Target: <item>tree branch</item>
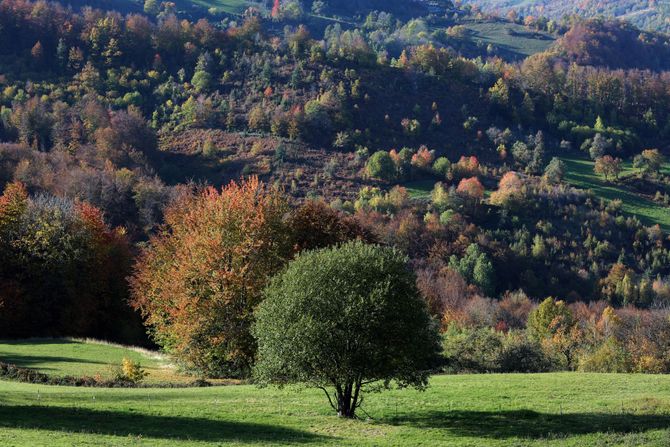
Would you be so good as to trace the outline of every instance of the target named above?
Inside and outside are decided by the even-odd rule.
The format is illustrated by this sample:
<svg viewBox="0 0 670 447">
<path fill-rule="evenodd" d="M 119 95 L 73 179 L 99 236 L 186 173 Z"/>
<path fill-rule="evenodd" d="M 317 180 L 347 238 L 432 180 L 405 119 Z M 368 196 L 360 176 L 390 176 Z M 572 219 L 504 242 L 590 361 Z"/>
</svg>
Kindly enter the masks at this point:
<svg viewBox="0 0 670 447">
<path fill-rule="evenodd" d="M 319 389 L 323 390 L 328 399 L 330 406 L 337 412 L 338 410 L 333 403 L 333 402 L 326 388 L 321 386 L 318 386 Z"/>
</svg>

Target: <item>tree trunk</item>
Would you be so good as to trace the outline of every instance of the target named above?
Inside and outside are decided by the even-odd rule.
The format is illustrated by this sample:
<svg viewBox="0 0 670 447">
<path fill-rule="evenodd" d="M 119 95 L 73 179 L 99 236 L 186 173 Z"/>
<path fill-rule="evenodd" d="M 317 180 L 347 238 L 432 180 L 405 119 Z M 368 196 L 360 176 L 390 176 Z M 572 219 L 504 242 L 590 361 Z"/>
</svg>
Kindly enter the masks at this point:
<svg viewBox="0 0 670 447">
<path fill-rule="evenodd" d="M 361 385 L 360 379 L 356 381 L 348 383 L 344 385 L 338 385 L 336 388 L 337 412 L 339 417 L 350 418 L 356 418 L 356 409 L 360 403 L 359 396 Z"/>
</svg>

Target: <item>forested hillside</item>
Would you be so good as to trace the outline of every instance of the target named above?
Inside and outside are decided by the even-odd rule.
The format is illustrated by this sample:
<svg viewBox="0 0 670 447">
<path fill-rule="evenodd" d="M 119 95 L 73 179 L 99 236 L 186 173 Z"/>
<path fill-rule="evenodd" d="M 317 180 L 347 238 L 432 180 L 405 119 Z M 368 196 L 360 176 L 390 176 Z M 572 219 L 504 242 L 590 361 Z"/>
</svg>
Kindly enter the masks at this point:
<svg viewBox="0 0 670 447">
<path fill-rule="evenodd" d="M 172 3 L 145 2 L 140 13 L 89 8 L 71 9 L 58 3 L 24 0 L 0 1 L 0 317 L 0 336 L 96 336 L 146 344 L 140 317 L 149 325 L 152 341 L 180 354 L 185 364 L 211 375 L 249 375 L 256 348 L 250 329 L 267 281 L 302 251 L 332 246 L 356 239 L 395 248 L 408 259 L 428 309 L 456 345 L 472 336 L 468 331 L 495 331 L 487 348 L 520 342 L 514 331 L 530 331 L 532 354 L 547 352 L 531 370 L 593 368 L 599 348 L 625 353 L 620 370 L 670 370 L 667 346 L 634 324 L 643 320 L 665 335 L 670 291 L 670 176 L 666 159 L 670 134 L 670 79 L 667 36 L 604 20 L 509 21 L 442 4 L 418 2 L 415 10 L 372 11 L 349 2 L 287 2 L 242 10 L 238 16 L 215 11 L 196 17 Z M 551 296 L 539 310 L 564 319 L 528 323 L 532 309 Z M 462 369 L 505 370 L 498 359 L 489 367 L 461 365 Z M 610 331 L 612 311 L 622 326 Z M 226 308 L 224 320 L 208 312 Z"/>
<path fill-rule="evenodd" d="M 667 32 L 670 28 L 670 2 L 663 0 L 658 1 L 652 0 L 610 0 L 606 1 L 590 0 L 576 2 L 557 0 L 543 0 L 530 2 L 521 0 L 465 0 L 469 4 L 475 5 L 486 11 L 504 15 L 511 11 L 524 16 L 543 16 L 555 19 L 559 19 L 565 16 L 576 15 L 588 18 L 598 17 L 623 19 L 642 29 Z"/>
</svg>

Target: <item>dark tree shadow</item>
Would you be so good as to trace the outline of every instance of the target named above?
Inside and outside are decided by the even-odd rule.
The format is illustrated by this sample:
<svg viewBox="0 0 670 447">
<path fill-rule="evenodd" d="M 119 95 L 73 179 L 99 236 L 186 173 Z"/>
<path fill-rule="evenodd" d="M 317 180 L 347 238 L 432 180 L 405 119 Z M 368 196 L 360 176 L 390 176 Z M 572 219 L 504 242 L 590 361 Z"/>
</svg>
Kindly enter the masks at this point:
<svg viewBox="0 0 670 447">
<path fill-rule="evenodd" d="M 13 354 L 7 355 L 0 352 L 0 361 L 21 367 L 30 368 L 34 367 L 35 365 L 39 365 L 40 370 L 52 370 L 56 368 L 45 367 L 40 365 L 44 363 L 77 363 L 98 364 L 103 365 L 107 363 L 86 359 L 44 355 L 40 356 L 36 356 L 17 354 Z"/>
<path fill-rule="evenodd" d="M 68 345 L 75 344 L 86 344 L 80 341 L 70 339 L 62 338 L 50 338 L 40 338 L 6 339 L 2 340 L 2 344 L 18 346 L 24 345 L 29 346 L 43 345 L 45 344 L 49 345 L 60 344 Z"/>
<path fill-rule="evenodd" d="M 518 437 L 523 438 L 544 438 L 550 436 L 567 436 L 606 432 L 624 434 L 659 429 L 666 429 L 670 427 L 670 415 L 613 414 L 603 413 L 579 413 L 561 414 L 541 413 L 529 410 L 514 410 L 496 412 L 470 411 L 431 412 L 400 416 L 388 419 L 390 423 L 426 428 L 443 429 L 455 435 L 501 439 Z"/>
<path fill-rule="evenodd" d="M 248 422 L 238 422 L 199 418 L 150 415 L 130 412 L 125 413 L 106 410 L 95 410 L 84 408 L 78 408 L 39 406 L 0 406 L 0 428 L 38 429 L 120 436 L 141 436 L 145 438 L 152 438 L 176 440 L 191 440 L 213 442 L 245 442 L 265 444 L 295 444 L 323 442 L 327 437 L 291 428 Z"/>
</svg>

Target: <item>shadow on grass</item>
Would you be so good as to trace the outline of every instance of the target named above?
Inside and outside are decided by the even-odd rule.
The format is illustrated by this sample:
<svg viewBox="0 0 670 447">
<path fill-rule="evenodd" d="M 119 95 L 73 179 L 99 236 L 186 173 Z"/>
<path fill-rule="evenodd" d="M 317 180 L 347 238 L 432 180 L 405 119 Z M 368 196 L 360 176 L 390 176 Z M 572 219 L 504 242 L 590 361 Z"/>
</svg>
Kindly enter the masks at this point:
<svg viewBox="0 0 670 447">
<path fill-rule="evenodd" d="M 188 440 L 212 442 L 221 442 L 232 441 L 263 444 L 272 443 L 296 444 L 322 442 L 326 437 L 295 429 L 285 427 L 247 422 L 238 422 L 201 418 L 152 415 L 137 413 L 131 409 L 127 412 L 118 412 L 106 410 L 101 411 L 84 408 L 37 406 L 0 406 L 0 429 L 37 429 L 118 436 L 141 436 L 145 438 L 153 438 L 175 440 Z"/>
<path fill-rule="evenodd" d="M 670 427 L 670 415 L 611 414 L 605 413 L 585 413 L 555 414 L 541 413 L 529 410 L 514 410 L 496 412 L 474 411 L 429 412 L 390 418 L 391 423 L 422 428 L 444 429 L 455 435 L 500 439 L 511 438 L 544 438 L 550 436 L 567 436 L 597 433 L 618 433 L 622 434 L 640 432 L 657 429 L 666 429 Z"/>
<path fill-rule="evenodd" d="M 56 369 L 54 368 L 38 366 L 46 363 L 77 363 L 81 364 L 85 363 L 90 364 L 105 364 L 107 363 L 88 359 L 64 357 L 60 356 L 50 356 L 46 355 L 40 356 L 35 356 L 19 354 L 11 354 L 7 355 L 0 352 L 0 361 L 22 367 L 35 367 L 37 364 L 39 369 L 45 370 Z"/>
</svg>

